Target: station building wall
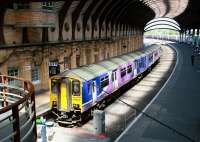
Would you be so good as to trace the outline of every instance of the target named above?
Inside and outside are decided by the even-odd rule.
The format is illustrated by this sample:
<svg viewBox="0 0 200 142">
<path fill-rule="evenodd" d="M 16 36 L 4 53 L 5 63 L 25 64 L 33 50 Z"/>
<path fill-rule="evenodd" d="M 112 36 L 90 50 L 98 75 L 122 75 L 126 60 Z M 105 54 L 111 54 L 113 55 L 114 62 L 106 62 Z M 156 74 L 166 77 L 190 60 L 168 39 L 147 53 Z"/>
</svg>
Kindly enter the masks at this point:
<svg viewBox="0 0 200 142">
<path fill-rule="evenodd" d="M 16 9 L 9 9 L 5 12 L 3 30 L 3 35 L 5 40 L 3 45 L 0 45 L 0 47 L 13 46 L 10 48 L 0 48 L 0 73 L 7 75 L 16 76 L 32 81 L 35 86 L 36 91 L 43 90 L 48 90 L 49 86 L 49 78 L 52 74 L 64 71 L 64 70 L 78 67 L 83 65 L 90 64 L 115 56 L 130 52 L 142 47 L 143 41 L 143 33 L 138 31 L 134 32 L 130 30 L 133 33 L 128 33 L 128 30 L 119 25 L 114 25 L 115 28 L 112 28 L 110 22 L 106 28 L 105 22 L 103 22 L 103 26 L 99 29 L 99 20 L 96 21 L 93 33 L 92 32 L 92 22 L 90 17 L 84 31 L 82 21 L 83 17 L 78 17 L 75 29 L 75 37 L 72 41 L 72 11 L 69 10 L 65 17 L 61 33 L 63 40 L 59 42 L 59 15 L 57 11 L 51 11 L 42 9 L 41 3 L 34 3 L 34 2 L 30 4 L 30 9 L 14 10 Z M 56 42 L 57 44 L 40 45 L 40 44 L 45 42 Z M 27 47 L 23 47 L 25 43 Z M 39 45 L 35 46 L 36 42 Z"/>
</svg>

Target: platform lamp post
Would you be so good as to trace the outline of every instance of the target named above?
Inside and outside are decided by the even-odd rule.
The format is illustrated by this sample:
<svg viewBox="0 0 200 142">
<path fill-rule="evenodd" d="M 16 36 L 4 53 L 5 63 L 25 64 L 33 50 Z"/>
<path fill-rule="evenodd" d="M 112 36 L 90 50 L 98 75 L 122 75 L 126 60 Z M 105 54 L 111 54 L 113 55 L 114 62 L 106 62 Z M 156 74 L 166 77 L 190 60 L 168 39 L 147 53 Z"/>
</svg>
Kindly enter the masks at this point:
<svg viewBox="0 0 200 142">
<path fill-rule="evenodd" d="M 189 33 L 190 33 L 189 29 L 187 29 L 186 34 L 187 38 L 186 43 L 188 44 L 189 37 Z"/>
<path fill-rule="evenodd" d="M 188 30 L 184 29 L 184 44 L 186 41 L 186 37 L 187 31 Z"/>
<path fill-rule="evenodd" d="M 194 42 L 194 29 L 191 29 L 191 40 L 192 38 L 191 43 L 193 46 Z"/>
<path fill-rule="evenodd" d="M 189 30 L 188 28 L 188 44 L 190 44 L 191 32 L 190 28 Z"/>
<path fill-rule="evenodd" d="M 199 46 L 200 42 L 199 44 L 200 40 L 199 38 L 199 34 L 200 30 L 199 32 L 200 29 L 197 29 L 197 34 L 196 32 L 197 36 L 197 44 L 198 48 Z"/>
<path fill-rule="evenodd" d="M 192 45 L 195 46 L 196 42 L 195 44 L 196 39 L 195 34 L 196 36 L 196 31 L 197 30 L 193 29 L 193 35 L 192 33 L 193 38 L 193 42 Z"/>
</svg>

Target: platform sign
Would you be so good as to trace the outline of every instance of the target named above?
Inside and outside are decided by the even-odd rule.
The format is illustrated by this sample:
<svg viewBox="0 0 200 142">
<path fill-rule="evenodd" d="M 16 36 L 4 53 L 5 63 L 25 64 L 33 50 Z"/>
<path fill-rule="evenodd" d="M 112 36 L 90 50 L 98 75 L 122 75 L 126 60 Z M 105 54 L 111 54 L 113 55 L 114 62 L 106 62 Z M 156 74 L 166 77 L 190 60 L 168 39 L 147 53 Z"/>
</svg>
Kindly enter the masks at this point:
<svg viewBox="0 0 200 142">
<path fill-rule="evenodd" d="M 31 70 L 31 65 L 29 64 L 24 66 L 25 71 L 27 71 Z"/>
<path fill-rule="evenodd" d="M 56 75 L 60 73 L 60 68 L 59 61 L 57 60 L 51 60 L 53 61 L 49 61 L 49 75 L 50 77 Z"/>
</svg>

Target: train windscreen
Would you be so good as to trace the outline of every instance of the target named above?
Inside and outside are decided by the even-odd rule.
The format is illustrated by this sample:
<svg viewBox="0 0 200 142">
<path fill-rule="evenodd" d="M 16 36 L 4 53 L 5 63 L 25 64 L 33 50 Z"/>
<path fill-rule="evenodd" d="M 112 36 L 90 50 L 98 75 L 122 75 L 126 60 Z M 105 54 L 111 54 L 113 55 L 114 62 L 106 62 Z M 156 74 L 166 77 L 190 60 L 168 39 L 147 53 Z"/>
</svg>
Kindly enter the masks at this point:
<svg viewBox="0 0 200 142">
<path fill-rule="evenodd" d="M 73 95 L 75 96 L 79 96 L 80 94 L 80 81 L 76 80 L 75 80 L 73 81 L 72 82 L 72 87 Z"/>
<path fill-rule="evenodd" d="M 60 84 L 58 80 L 51 80 L 51 92 L 55 94 L 59 94 L 60 90 Z"/>
</svg>

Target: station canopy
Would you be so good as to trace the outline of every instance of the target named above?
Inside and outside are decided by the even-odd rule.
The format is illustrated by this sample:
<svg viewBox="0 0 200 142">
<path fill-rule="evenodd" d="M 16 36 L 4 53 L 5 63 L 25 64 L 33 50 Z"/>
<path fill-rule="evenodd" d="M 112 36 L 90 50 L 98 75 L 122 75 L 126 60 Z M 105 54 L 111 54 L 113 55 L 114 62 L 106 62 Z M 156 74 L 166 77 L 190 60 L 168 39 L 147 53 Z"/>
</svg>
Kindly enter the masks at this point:
<svg viewBox="0 0 200 142">
<path fill-rule="evenodd" d="M 147 23 L 144 29 L 144 31 L 150 31 L 156 29 L 167 29 L 171 30 L 180 31 L 181 29 L 179 24 L 174 20 L 170 18 L 156 18 L 152 20 Z"/>
<path fill-rule="evenodd" d="M 184 12 L 188 5 L 189 0 L 143 0 L 143 3 L 147 5 L 151 8 L 152 8 L 155 13 L 155 18 L 164 17 L 173 18 L 179 15 Z"/>
</svg>

